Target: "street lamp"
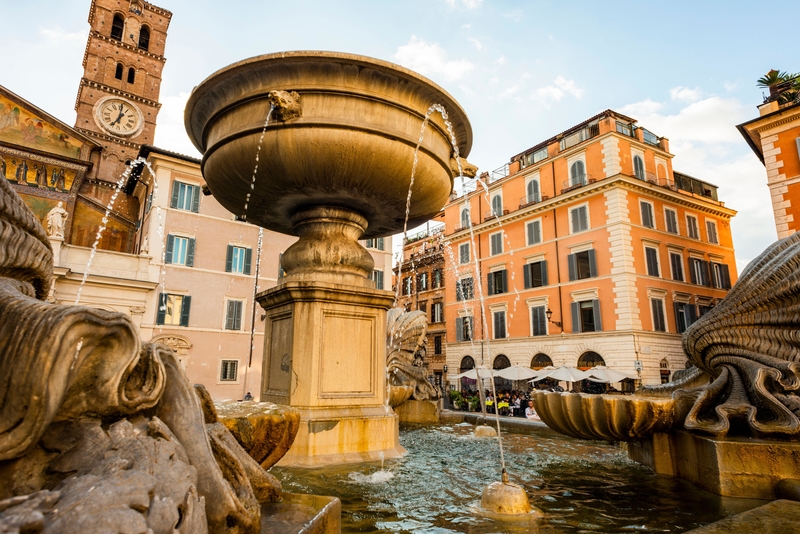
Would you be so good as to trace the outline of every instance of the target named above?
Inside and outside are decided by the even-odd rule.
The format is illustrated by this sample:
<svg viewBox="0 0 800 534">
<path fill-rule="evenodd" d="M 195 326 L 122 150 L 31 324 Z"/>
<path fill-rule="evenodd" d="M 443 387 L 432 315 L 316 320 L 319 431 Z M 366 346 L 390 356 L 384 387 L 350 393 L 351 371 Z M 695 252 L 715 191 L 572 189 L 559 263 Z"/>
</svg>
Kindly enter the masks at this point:
<svg viewBox="0 0 800 534">
<path fill-rule="evenodd" d="M 562 324 L 561 322 L 553 321 L 552 320 L 553 311 L 548 307 L 548 308 L 545 313 L 548 321 L 549 322 L 559 327 L 559 328 L 563 329 Z"/>
</svg>

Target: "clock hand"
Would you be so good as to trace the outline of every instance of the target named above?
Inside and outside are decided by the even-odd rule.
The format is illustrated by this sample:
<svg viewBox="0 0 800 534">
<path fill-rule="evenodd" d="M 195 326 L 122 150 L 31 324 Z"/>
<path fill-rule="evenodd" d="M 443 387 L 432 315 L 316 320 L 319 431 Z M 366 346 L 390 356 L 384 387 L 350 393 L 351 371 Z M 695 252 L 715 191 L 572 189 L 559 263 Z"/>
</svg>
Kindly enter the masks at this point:
<svg viewBox="0 0 800 534">
<path fill-rule="evenodd" d="M 111 125 L 112 126 L 120 122 L 121 119 L 124 115 L 124 108 L 122 104 L 120 106 L 120 112 L 118 116 L 115 121 L 112 122 Z"/>
</svg>

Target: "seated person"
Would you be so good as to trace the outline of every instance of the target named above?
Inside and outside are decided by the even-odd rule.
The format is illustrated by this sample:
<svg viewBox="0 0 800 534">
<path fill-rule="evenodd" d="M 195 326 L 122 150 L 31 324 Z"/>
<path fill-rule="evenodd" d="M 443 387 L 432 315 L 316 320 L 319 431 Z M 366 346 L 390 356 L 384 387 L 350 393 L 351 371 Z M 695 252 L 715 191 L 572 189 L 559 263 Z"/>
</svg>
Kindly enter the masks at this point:
<svg viewBox="0 0 800 534">
<path fill-rule="evenodd" d="M 535 420 L 539 421 L 541 420 L 534 408 L 534 406 L 533 401 L 529 401 L 528 406 L 525 411 L 525 415 L 527 419 Z"/>
</svg>

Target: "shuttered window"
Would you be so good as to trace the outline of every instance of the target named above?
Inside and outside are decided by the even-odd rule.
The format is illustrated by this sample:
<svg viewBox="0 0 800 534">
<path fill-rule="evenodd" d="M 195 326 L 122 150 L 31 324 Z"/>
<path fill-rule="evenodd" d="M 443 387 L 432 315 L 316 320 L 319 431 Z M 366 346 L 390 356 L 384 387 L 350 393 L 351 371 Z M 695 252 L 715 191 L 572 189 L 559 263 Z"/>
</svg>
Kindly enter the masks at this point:
<svg viewBox="0 0 800 534">
<path fill-rule="evenodd" d="M 199 212 L 200 191 L 200 187 L 196 185 L 192 185 L 177 181 L 173 182 L 173 184 L 170 207 L 172 208 L 189 211 Z"/>
<path fill-rule="evenodd" d="M 228 300 L 227 303 L 225 329 L 228 330 L 241 330 L 242 328 L 243 301 L 237 300 Z"/>
<path fill-rule="evenodd" d="M 643 160 L 640 155 L 635 155 L 633 159 L 634 167 L 634 173 L 636 177 L 641 180 L 645 180 L 646 176 L 645 173 L 645 169 Z"/>
<path fill-rule="evenodd" d="M 503 253 L 503 236 L 502 231 L 494 234 L 490 235 L 490 245 L 491 255 L 497 255 Z"/>
<path fill-rule="evenodd" d="M 600 312 L 600 305 L 599 300 L 588 300 L 590 301 L 573 302 L 571 305 L 573 328 L 573 332 L 577 333 L 586 332 L 602 331 L 602 326 Z"/>
<path fill-rule="evenodd" d="M 496 339 L 501 339 L 506 338 L 506 311 L 499 311 L 497 312 L 493 312 L 493 337 Z"/>
<path fill-rule="evenodd" d="M 507 286 L 507 270 L 502 270 L 488 273 L 487 278 L 487 290 L 489 295 L 493 295 L 506 293 L 508 291 Z"/>
<path fill-rule="evenodd" d="M 589 250 L 568 255 L 568 271 L 570 281 L 596 277 L 597 273 L 595 254 L 594 248 Z"/>
<path fill-rule="evenodd" d="M 711 283 L 709 271 L 709 262 L 695 258 L 690 258 L 690 269 L 691 283 L 704 286 L 711 287 Z"/>
<path fill-rule="evenodd" d="M 545 306 L 530 307 L 531 312 L 532 330 L 532 336 L 542 336 L 547 335 L 547 319 Z"/>
<path fill-rule="evenodd" d="M 684 280 L 682 256 L 677 253 L 670 252 L 670 261 L 672 273 L 672 280 L 683 282 Z"/>
<path fill-rule="evenodd" d="M 642 225 L 649 228 L 654 228 L 654 221 L 653 206 L 651 203 L 644 201 L 640 201 L 640 206 Z"/>
<path fill-rule="evenodd" d="M 678 222 L 677 217 L 677 211 L 670 209 L 665 209 L 665 216 L 666 226 L 667 232 L 675 234 L 679 234 Z"/>
<path fill-rule="evenodd" d="M 695 306 L 689 303 L 674 302 L 674 307 L 676 323 L 676 326 L 678 333 L 682 333 L 697 320 L 697 314 Z"/>
<path fill-rule="evenodd" d="M 716 222 L 708 220 L 706 222 L 707 234 L 708 242 L 712 244 L 717 244 L 719 243 L 718 239 Z"/>
<path fill-rule="evenodd" d="M 195 239 L 177 236 L 171 234 L 167 236 L 167 244 L 165 254 L 165 263 L 178 265 L 193 266 L 195 251 Z"/>
<path fill-rule="evenodd" d="M 699 239 L 699 232 L 698 221 L 695 216 L 687 215 L 686 220 L 687 218 L 687 233 L 689 238 L 695 239 Z"/>
<path fill-rule="evenodd" d="M 189 319 L 191 300 L 191 296 L 164 293 L 160 293 L 158 301 L 159 303 L 157 312 L 156 325 L 189 326 Z"/>
<path fill-rule="evenodd" d="M 530 263 L 523 266 L 524 284 L 525 289 L 545 286 L 548 284 L 547 271 L 547 263 L 543 259 L 542 261 Z"/>
<path fill-rule="evenodd" d="M 729 267 L 724 264 L 712 262 L 711 265 L 712 279 L 713 287 L 721 289 L 731 289 L 731 284 L 729 271 Z"/>
<path fill-rule="evenodd" d="M 456 299 L 459 301 L 464 300 L 468 300 L 474 298 L 473 285 L 473 278 L 465 278 L 460 280 L 456 284 Z"/>
<path fill-rule="evenodd" d="M 469 243 L 464 243 L 459 245 L 459 260 L 460 264 L 465 264 L 469 263 L 470 259 L 470 250 Z"/>
<path fill-rule="evenodd" d="M 457 317 L 456 320 L 456 341 L 468 341 L 472 340 L 472 317 Z"/>
<path fill-rule="evenodd" d="M 541 222 L 537 220 L 527 223 L 526 227 L 527 239 L 527 245 L 539 244 L 542 240 L 541 229 Z"/>
<path fill-rule="evenodd" d="M 433 302 L 431 309 L 431 323 L 439 323 L 443 321 L 443 302 Z"/>
<path fill-rule="evenodd" d="M 658 249 L 650 247 L 645 247 L 646 259 L 647 273 L 650 276 L 660 277 L 660 273 L 658 257 Z"/>
<path fill-rule="evenodd" d="M 226 259 L 226 272 L 239 273 L 249 275 L 251 271 L 252 249 L 233 245 L 228 245 Z"/>
<path fill-rule="evenodd" d="M 570 210 L 570 214 L 572 233 L 575 233 L 587 230 L 589 227 L 587 206 L 579 206 L 581 207 L 574 208 Z"/>
<path fill-rule="evenodd" d="M 384 275 L 383 271 L 379 270 L 373 270 L 371 277 L 375 284 L 375 288 L 380 290 L 384 289 Z"/>
<path fill-rule="evenodd" d="M 663 299 L 651 298 L 651 305 L 653 321 L 653 331 L 666 332 L 666 325 L 664 307 L 664 303 Z"/>
</svg>

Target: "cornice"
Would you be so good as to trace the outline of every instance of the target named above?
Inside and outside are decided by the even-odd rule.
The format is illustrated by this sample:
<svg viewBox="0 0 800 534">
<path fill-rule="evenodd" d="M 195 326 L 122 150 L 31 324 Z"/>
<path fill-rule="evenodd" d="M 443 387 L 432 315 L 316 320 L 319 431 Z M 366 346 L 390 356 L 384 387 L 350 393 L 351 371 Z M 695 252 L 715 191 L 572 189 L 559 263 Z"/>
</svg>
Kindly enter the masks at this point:
<svg viewBox="0 0 800 534">
<path fill-rule="evenodd" d="M 124 49 L 128 51 L 160 62 L 165 63 L 166 59 L 164 56 L 152 53 L 126 43 L 106 36 L 96 30 L 92 29 L 89 34 L 82 64 L 85 68 L 88 58 L 91 40 L 93 37 L 104 42 L 106 42 Z"/>
<path fill-rule="evenodd" d="M 795 110 L 790 110 L 788 115 L 778 120 L 772 121 L 768 123 L 753 129 L 753 131 L 757 132 L 759 135 L 769 130 L 800 120 L 800 109 Z"/>
<path fill-rule="evenodd" d="M 162 104 L 157 101 L 153 100 L 125 91 L 120 90 L 98 82 L 90 80 L 84 76 L 80 82 L 78 94 L 76 100 L 75 109 L 77 110 L 80 103 L 80 98 L 83 87 L 89 87 L 115 95 L 120 96 L 139 103 L 145 105 L 152 107 L 156 109 L 160 109 Z"/>
<path fill-rule="evenodd" d="M 76 131 L 77 130 L 85 135 L 101 140 L 114 143 L 123 146 L 131 148 L 138 151 L 142 145 L 142 144 L 133 143 L 129 141 L 119 138 L 104 134 L 91 130 L 83 128 L 76 127 Z"/>
</svg>

